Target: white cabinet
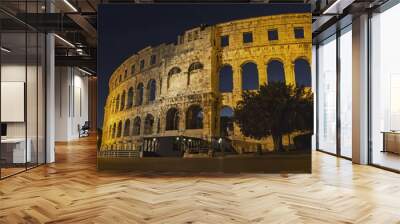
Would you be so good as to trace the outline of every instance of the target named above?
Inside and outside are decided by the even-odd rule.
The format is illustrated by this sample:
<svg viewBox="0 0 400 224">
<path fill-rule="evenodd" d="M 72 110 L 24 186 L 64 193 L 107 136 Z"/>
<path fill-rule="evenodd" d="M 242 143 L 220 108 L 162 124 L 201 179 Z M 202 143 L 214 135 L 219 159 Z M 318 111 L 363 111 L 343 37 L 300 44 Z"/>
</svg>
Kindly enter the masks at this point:
<svg viewBox="0 0 400 224">
<path fill-rule="evenodd" d="M 6 138 L 8 139 L 3 139 L 1 140 L 2 148 L 4 147 L 11 151 L 12 151 L 12 163 L 18 164 L 32 161 L 32 156 L 31 149 L 32 143 L 31 139 L 28 138 L 25 143 L 25 138 Z M 25 144 L 27 143 L 26 152 L 25 149 Z"/>
</svg>

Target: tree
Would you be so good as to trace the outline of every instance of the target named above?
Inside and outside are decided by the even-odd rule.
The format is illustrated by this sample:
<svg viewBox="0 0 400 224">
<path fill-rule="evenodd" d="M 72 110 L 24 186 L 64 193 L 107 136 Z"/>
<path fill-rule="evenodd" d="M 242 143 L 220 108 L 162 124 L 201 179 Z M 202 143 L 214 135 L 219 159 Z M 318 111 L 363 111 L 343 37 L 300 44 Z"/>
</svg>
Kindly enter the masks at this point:
<svg viewBox="0 0 400 224">
<path fill-rule="evenodd" d="M 278 151 L 283 150 L 282 137 L 284 134 L 288 134 L 294 131 L 307 131 L 311 132 L 313 127 L 313 95 L 309 89 L 303 86 L 297 87 L 279 82 L 273 82 L 266 85 L 261 86 L 258 91 L 247 91 L 242 94 L 242 100 L 238 102 L 237 106 L 235 107 L 234 120 L 238 125 L 242 133 L 247 137 L 251 137 L 259 140 L 265 137 L 272 136 L 274 145 L 274 150 Z"/>
</svg>

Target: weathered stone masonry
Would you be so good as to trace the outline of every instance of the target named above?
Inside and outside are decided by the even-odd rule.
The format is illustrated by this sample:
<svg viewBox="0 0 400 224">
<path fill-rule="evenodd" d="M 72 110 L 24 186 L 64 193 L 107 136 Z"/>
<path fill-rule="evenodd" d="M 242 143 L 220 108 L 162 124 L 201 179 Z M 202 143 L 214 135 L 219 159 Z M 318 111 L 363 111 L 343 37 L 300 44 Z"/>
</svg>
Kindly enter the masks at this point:
<svg viewBox="0 0 400 224">
<path fill-rule="evenodd" d="M 101 150 L 136 149 L 142 136 L 174 136 L 181 135 L 208 139 L 222 135 L 220 114 L 222 110 L 231 111 L 240 99 L 244 88 L 252 85 L 259 86 L 268 82 L 274 75 L 267 73 L 267 68 L 273 64 L 281 65 L 285 76 L 281 79 L 287 83 L 294 84 L 299 80 L 295 73 L 295 64 L 300 60 L 304 62 L 309 66 L 311 59 L 311 14 L 307 13 L 299 14 L 285 14 L 244 19 L 208 26 L 202 26 L 186 31 L 179 36 L 176 44 L 162 44 L 158 46 L 145 48 L 133 55 L 122 63 L 113 73 L 109 81 L 109 93 L 104 110 L 103 136 Z M 255 150 L 254 143 L 259 141 L 246 138 L 241 135 L 239 128 L 235 126 L 228 137 L 233 139 L 238 151 L 247 150 Z M 229 83 L 230 75 L 232 80 L 231 88 L 220 89 L 220 79 L 226 76 Z M 264 148 L 270 148 L 271 140 L 267 139 L 260 141 Z M 257 75 L 258 83 L 249 77 Z M 310 74 L 306 79 L 311 80 Z M 232 70 L 226 74 L 223 72 Z"/>
</svg>

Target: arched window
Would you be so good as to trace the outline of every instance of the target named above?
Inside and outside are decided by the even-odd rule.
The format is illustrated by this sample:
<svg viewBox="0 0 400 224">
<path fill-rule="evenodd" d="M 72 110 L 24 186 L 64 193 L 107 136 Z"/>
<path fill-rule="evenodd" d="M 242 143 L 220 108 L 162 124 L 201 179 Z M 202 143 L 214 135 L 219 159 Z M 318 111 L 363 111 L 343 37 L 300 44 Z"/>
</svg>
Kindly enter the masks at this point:
<svg viewBox="0 0 400 224">
<path fill-rule="evenodd" d="M 194 71 L 203 69 L 203 67 L 204 67 L 202 63 L 198 62 L 196 62 L 192 63 L 189 67 L 188 70 L 187 85 L 190 85 L 191 79 L 191 73 Z"/>
<path fill-rule="evenodd" d="M 122 127 L 122 121 L 119 121 L 117 131 L 117 137 L 121 137 Z"/>
<path fill-rule="evenodd" d="M 193 63 L 189 66 L 188 71 L 189 73 L 195 70 L 199 70 L 204 68 L 202 67 L 204 67 L 202 63 L 198 62 L 195 62 Z"/>
<path fill-rule="evenodd" d="M 114 107 L 116 100 L 116 98 L 114 97 L 109 104 L 109 106 L 111 113 L 114 113 Z"/>
<path fill-rule="evenodd" d="M 119 108 L 120 104 L 120 95 L 118 95 L 115 101 L 114 110 L 114 112 L 117 112 Z"/>
<path fill-rule="evenodd" d="M 128 98 L 127 105 L 127 109 L 132 108 L 133 104 L 133 101 L 134 91 L 133 87 L 130 87 L 128 91 Z"/>
<path fill-rule="evenodd" d="M 124 110 L 125 106 L 125 97 L 126 93 L 124 90 L 121 96 L 120 109 L 120 111 Z"/>
<path fill-rule="evenodd" d="M 246 63 L 241 66 L 242 76 L 242 90 L 257 90 L 259 87 L 259 82 L 257 65 L 255 63 L 249 62 L 247 63 Z"/>
<path fill-rule="evenodd" d="M 166 130 L 178 130 L 179 126 L 179 114 L 177 109 L 175 108 L 171 108 L 167 111 L 166 120 Z"/>
<path fill-rule="evenodd" d="M 141 121 L 140 117 L 136 117 L 134 120 L 133 127 L 133 131 L 132 136 L 133 134 L 135 136 L 140 135 L 140 131 Z"/>
<path fill-rule="evenodd" d="M 144 128 L 144 134 L 152 134 L 153 132 L 154 117 L 150 114 L 147 114 L 145 119 Z"/>
<path fill-rule="evenodd" d="M 233 134 L 233 120 L 234 112 L 232 108 L 228 106 L 225 106 L 221 108 L 220 115 L 220 132 L 221 136 L 229 136 Z"/>
<path fill-rule="evenodd" d="M 181 69 L 178 67 L 174 67 L 170 69 L 168 73 L 168 76 L 170 76 L 181 72 Z"/>
<path fill-rule="evenodd" d="M 173 67 L 173 69 L 172 67 L 168 73 L 167 88 L 171 87 L 170 86 L 170 80 L 172 75 L 177 74 L 181 72 L 181 69 L 178 67 Z"/>
<path fill-rule="evenodd" d="M 283 63 L 277 60 L 272 60 L 268 63 L 267 68 L 267 77 L 268 83 L 274 82 L 278 82 L 285 83 L 285 76 L 284 67 Z"/>
<path fill-rule="evenodd" d="M 151 79 L 148 83 L 147 87 L 148 97 L 148 101 L 151 102 L 155 100 L 156 96 L 156 81 L 153 79 Z"/>
<path fill-rule="evenodd" d="M 231 65 L 225 65 L 219 69 L 219 91 L 222 92 L 232 92 L 233 88 L 233 73 Z"/>
<path fill-rule="evenodd" d="M 130 120 L 128 119 L 125 121 L 124 128 L 123 136 L 129 136 L 130 134 Z"/>
<path fill-rule="evenodd" d="M 116 123 L 114 123 L 112 131 L 112 138 L 115 138 L 116 136 Z"/>
<path fill-rule="evenodd" d="M 311 87 L 311 69 L 309 64 L 307 60 L 303 59 L 299 59 L 295 60 L 295 75 L 296 85 L 299 86 Z"/>
<path fill-rule="evenodd" d="M 108 131 L 108 137 L 109 139 L 113 138 L 112 129 L 112 127 L 114 126 L 110 125 Z"/>
<path fill-rule="evenodd" d="M 203 127 L 203 112 L 202 108 L 198 105 L 193 105 L 189 107 L 186 113 L 186 129 L 202 129 Z"/>
<path fill-rule="evenodd" d="M 144 87 L 143 83 L 139 83 L 136 90 L 136 99 L 135 101 L 136 105 L 142 105 L 143 101 L 143 97 Z"/>
</svg>

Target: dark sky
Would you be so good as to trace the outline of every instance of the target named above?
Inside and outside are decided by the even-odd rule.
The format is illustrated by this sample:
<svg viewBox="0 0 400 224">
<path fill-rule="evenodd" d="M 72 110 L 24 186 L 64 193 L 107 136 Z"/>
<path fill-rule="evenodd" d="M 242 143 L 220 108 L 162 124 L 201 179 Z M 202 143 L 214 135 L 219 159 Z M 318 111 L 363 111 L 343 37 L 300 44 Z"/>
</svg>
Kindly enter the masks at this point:
<svg viewBox="0 0 400 224">
<path fill-rule="evenodd" d="M 211 25 L 232 20 L 259 16 L 285 13 L 306 12 L 310 12 L 310 5 L 298 4 L 276 4 L 272 5 L 250 4 L 125 4 L 104 4 L 99 6 L 98 15 L 98 85 L 98 127 L 102 127 L 105 101 L 108 94 L 108 81 L 114 69 L 118 67 L 124 60 L 136 52 L 149 45 L 153 46 L 163 43 L 175 42 L 179 34 L 188 29 L 199 26 L 201 24 L 207 24 Z"/>
</svg>

